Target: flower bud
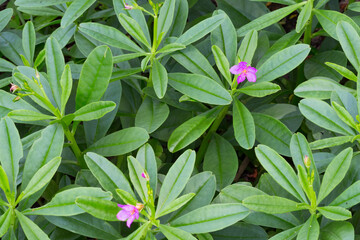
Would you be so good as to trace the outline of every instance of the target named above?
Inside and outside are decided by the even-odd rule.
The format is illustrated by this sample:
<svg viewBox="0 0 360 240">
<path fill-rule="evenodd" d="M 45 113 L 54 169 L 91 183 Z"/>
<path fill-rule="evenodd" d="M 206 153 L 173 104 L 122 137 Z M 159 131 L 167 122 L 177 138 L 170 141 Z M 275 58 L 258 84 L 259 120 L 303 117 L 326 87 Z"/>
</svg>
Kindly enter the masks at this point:
<svg viewBox="0 0 360 240">
<path fill-rule="evenodd" d="M 20 89 L 20 87 L 12 83 L 11 82 L 10 92 L 13 93 L 18 90 Z"/>
<path fill-rule="evenodd" d="M 140 175 L 147 181 L 149 181 L 150 180 L 149 175 L 145 172 L 144 172 Z"/>
<path fill-rule="evenodd" d="M 304 159 L 304 163 L 306 167 L 306 168 L 310 168 L 311 164 L 311 161 L 307 155 L 305 155 Z"/>
<path fill-rule="evenodd" d="M 135 209 L 136 208 L 139 212 L 144 208 L 144 204 L 140 203 L 136 203 Z"/>
<path fill-rule="evenodd" d="M 133 6 L 129 5 L 125 3 L 124 5 L 126 10 L 130 10 L 133 9 Z"/>
</svg>

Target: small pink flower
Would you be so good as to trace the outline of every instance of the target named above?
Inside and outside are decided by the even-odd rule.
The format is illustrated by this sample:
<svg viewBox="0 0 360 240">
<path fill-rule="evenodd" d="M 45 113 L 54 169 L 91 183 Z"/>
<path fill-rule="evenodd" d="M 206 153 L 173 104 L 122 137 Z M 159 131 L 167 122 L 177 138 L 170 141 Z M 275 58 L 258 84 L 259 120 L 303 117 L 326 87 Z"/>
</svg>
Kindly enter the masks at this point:
<svg viewBox="0 0 360 240">
<path fill-rule="evenodd" d="M 311 164 L 311 161 L 307 155 L 305 155 L 304 159 L 304 163 L 306 167 L 306 168 L 310 168 Z"/>
<path fill-rule="evenodd" d="M 130 205 L 124 205 L 118 204 L 119 207 L 123 209 L 117 214 L 117 218 L 121 221 L 126 221 L 127 219 L 127 226 L 129 229 L 132 223 L 135 219 L 139 219 L 139 211 L 141 211 L 144 206 L 143 204 L 137 204 L 136 206 Z"/>
<path fill-rule="evenodd" d="M 133 6 L 129 5 L 125 3 L 125 5 L 124 3 L 125 9 L 129 10 L 133 9 Z"/>
<path fill-rule="evenodd" d="M 247 78 L 249 82 L 256 82 L 256 75 L 257 69 L 253 67 L 249 66 L 246 65 L 248 65 L 247 62 L 241 62 L 236 65 L 235 65 L 230 68 L 230 72 L 234 74 L 235 75 L 240 74 L 237 79 L 237 82 L 240 83 L 242 82 Z"/>
<path fill-rule="evenodd" d="M 151 180 L 150 179 L 148 174 L 144 172 L 140 175 L 147 181 Z"/>
<path fill-rule="evenodd" d="M 13 93 L 21 88 L 18 87 L 20 86 L 14 85 L 16 84 L 11 83 L 10 92 Z"/>
</svg>

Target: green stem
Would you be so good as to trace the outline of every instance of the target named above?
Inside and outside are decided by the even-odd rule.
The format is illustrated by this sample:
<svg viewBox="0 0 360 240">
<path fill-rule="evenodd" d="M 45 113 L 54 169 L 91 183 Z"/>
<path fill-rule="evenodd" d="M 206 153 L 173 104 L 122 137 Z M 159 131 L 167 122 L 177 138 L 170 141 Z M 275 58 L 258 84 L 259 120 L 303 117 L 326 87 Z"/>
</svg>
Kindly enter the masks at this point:
<svg viewBox="0 0 360 240">
<path fill-rule="evenodd" d="M 231 105 L 228 105 L 224 107 L 215 120 L 208 132 L 203 140 L 197 153 L 196 162 L 195 164 L 197 168 L 199 166 L 204 156 L 207 149 L 213 133 L 216 132 L 219 126 L 226 115 L 230 106 Z"/>
<path fill-rule="evenodd" d="M 312 26 L 313 14 L 312 12 L 309 20 L 309 21 L 306 26 L 304 36 L 303 43 L 305 44 L 309 44 L 310 46 L 311 42 L 312 32 Z"/>
<path fill-rule="evenodd" d="M 81 168 L 87 168 L 87 167 L 83 158 L 82 153 L 79 147 L 78 146 L 73 134 L 72 134 L 68 128 L 65 123 L 62 122 L 62 126 L 64 130 L 65 135 L 70 142 L 69 144 L 73 151 Z"/>
</svg>

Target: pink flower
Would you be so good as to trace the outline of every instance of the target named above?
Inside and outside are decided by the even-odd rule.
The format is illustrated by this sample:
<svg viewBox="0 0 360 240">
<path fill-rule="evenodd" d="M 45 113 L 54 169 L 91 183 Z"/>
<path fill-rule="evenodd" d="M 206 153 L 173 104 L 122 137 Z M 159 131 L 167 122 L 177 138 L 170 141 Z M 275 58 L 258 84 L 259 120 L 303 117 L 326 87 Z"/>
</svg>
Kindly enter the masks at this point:
<svg viewBox="0 0 360 240">
<path fill-rule="evenodd" d="M 150 179 L 148 174 L 144 172 L 140 175 L 147 181 L 151 180 Z"/>
<path fill-rule="evenodd" d="M 230 72 L 234 74 L 235 75 L 240 74 L 237 79 L 238 84 L 239 83 L 242 82 L 247 78 L 249 82 L 256 82 L 256 75 L 257 69 L 253 67 L 249 66 L 246 65 L 248 65 L 247 62 L 241 62 L 236 65 L 235 65 L 230 68 Z"/>
<path fill-rule="evenodd" d="M 135 206 L 131 205 L 124 205 L 118 204 L 119 207 L 123 209 L 117 214 L 117 218 L 121 221 L 126 221 L 127 219 L 127 226 L 129 229 L 132 223 L 135 219 L 139 219 L 139 211 L 141 211 L 143 209 L 144 205 L 139 203 Z"/>
<path fill-rule="evenodd" d="M 10 92 L 13 93 L 21 88 L 18 87 L 18 86 L 12 83 L 11 82 Z"/>
<path fill-rule="evenodd" d="M 133 9 L 133 6 L 129 5 L 125 3 L 124 2 L 125 9 L 129 10 Z"/>
</svg>

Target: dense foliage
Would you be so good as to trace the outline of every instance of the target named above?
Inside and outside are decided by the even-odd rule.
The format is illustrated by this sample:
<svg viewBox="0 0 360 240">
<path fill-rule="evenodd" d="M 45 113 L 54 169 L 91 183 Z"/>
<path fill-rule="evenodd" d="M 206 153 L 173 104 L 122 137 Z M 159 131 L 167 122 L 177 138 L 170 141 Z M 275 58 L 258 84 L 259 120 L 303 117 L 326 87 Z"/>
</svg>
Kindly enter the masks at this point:
<svg viewBox="0 0 360 240">
<path fill-rule="evenodd" d="M 208 240 L 243 239 L 299 240 L 328 239 L 351 240 L 360 238 L 360 153 L 360 2 L 331 0 L 155 0 L 0 0 L 0 238 L 5 239 L 132 239 Z"/>
</svg>

